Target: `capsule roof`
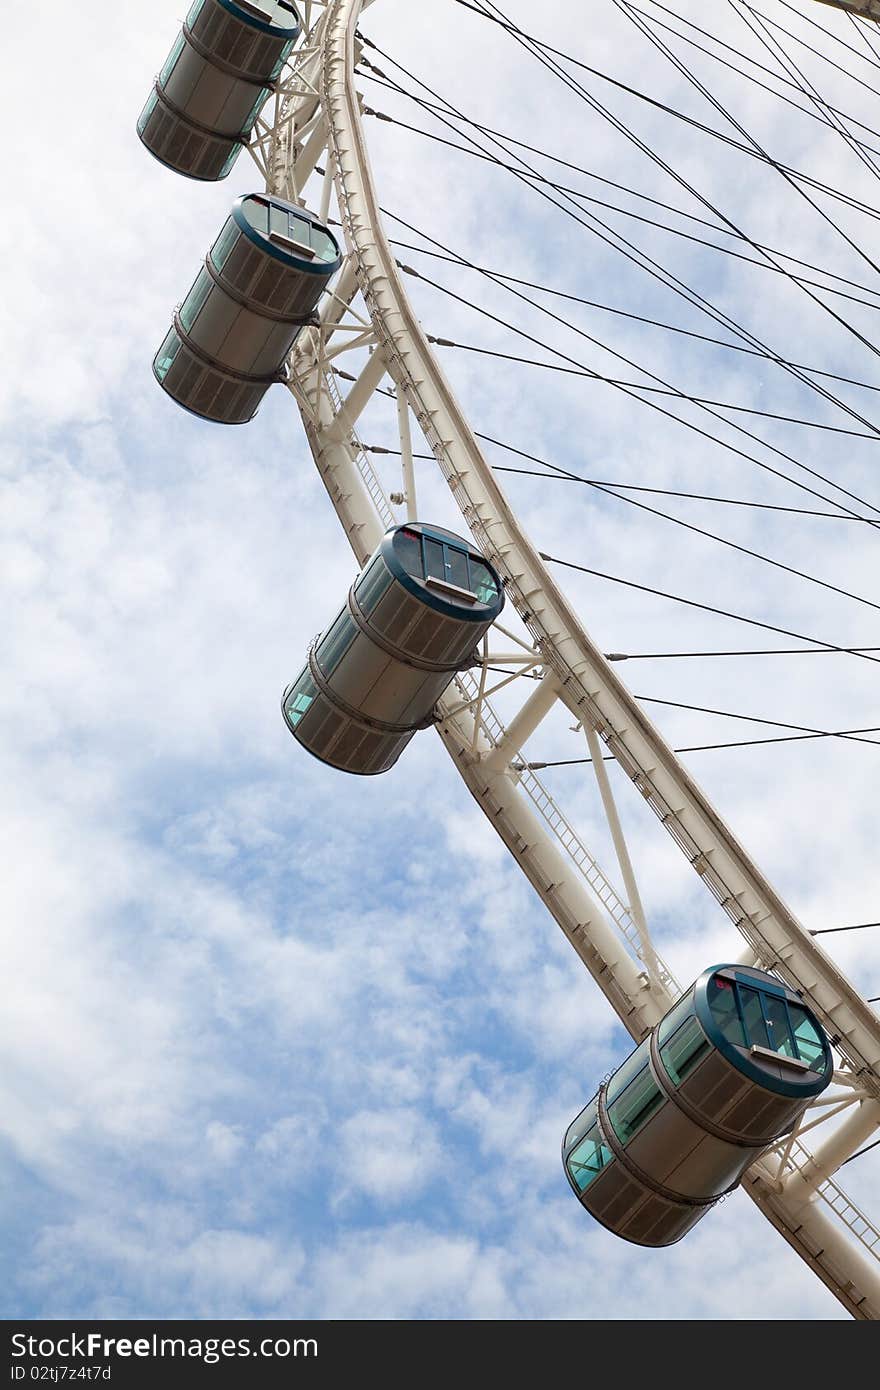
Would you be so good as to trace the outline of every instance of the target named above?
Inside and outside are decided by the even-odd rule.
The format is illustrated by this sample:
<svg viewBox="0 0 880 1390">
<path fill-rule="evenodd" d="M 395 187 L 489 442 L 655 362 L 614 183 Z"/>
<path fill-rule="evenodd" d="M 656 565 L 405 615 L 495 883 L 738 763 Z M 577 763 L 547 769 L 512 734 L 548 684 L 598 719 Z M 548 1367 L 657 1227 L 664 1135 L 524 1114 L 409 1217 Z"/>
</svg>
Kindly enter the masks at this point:
<svg viewBox="0 0 880 1390">
<path fill-rule="evenodd" d="M 388 530 L 378 548 L 388 568 L 401 585 L 427 606 L 447 616 L 483 624 L 497 617 L 504 605 L 502 582 L 497 572 L 471 542 L 442 527 L 416 522 L 409 522 Z"/>
<path fill-rule="evenodd" d="M 220 6 L 236 18 L 252 27 L 281 37 L 296 38 L 301 30 L 300 18 L 296 7 L 288 0 L 216 0 Z M 187 23 L 192 24 L 201 6 L 201 0 L 196 0 L 190 11 Z"/>
<path fill-rule="evenodd" d="M 232 217 L 243 233 L 265 253 L 305 273 L 326 276 L 333 273 L 341 263 L 341 254 L 338 242 L 329 230 L 317 217 L 306 209 L 268 194 L 252 194 L 238 198 L 232 207 Z"/>
</svg>

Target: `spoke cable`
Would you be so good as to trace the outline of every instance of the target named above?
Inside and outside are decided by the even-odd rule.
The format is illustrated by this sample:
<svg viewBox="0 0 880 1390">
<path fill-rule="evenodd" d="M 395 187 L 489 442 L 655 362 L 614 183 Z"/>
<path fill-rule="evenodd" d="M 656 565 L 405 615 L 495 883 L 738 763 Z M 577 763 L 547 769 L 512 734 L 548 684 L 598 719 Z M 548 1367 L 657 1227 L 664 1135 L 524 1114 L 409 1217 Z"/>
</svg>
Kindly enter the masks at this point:
<svg viewBox="0 0 880 1390">
<path fill-rule="evenodd" d="M 873 431 L 880 433 L 877 425 L 846 404 L 826 388 L 787 363 L 778 353 L 773 352 L 753 334 L 690 287 L 594 214 L 576 204 L 580 216 L 530 181 L 525 173 L 513 170 L 514 176 L 557 208 L 681 297 L 753 346 L 762 349 L 795 378 Z M 455 107 L 370 40 L 363 40 L 372 47 L 419 86 L 441 101 L 458 118 L 468 121 Z M 478 148 L 479 142 L 438 115 L 441 121 Z M 506 154 L 511 154 L 498 137 L 492 136 L 492 142 L 502 148 Z M 519 155 L 513 155 L 530 172 L 535 173 Z M 443 245 L 426 236 L 434 245 Z M 410 226 L 402 219 L 397 219 L 405 226 Z M 601 233 L 591 223 L 603 228 Z M 483 11 L 484 17 L 493 18 Z"/>
<path fill-rule="evenodd" d="M 527 177 L 565 196 L 595 205 L 767 271 L 781 274 L 796 281 L 872 309 L 880 308 L 879 304 L 790 271 L 766 259 L 760 260 L 633 211 L 553 180 L 535 171 L 527 173 Z M 599 176 L 508 135 L 499 136 L 546 159 L 566 165 L 587 176 L 617 188 L 621 191 L 736 240 L 742 240 L 738 233 L 658 199 L 647 197 L 626 186 Z M 467 147 L 367 106 L 362 113 L 482 161 L 492 163 L 510 173 L 525 174 L 491 153 Z M 765 253 L 785 259 L 869 294 L 880 296 L 879 290 L 780 250 L 755 242 L 755 246 Z M 386 89 L 406 95 L 417 105 L 436 116 L 439 109 L 385 79 L 380 81 L 375 75 L 379 70 L 363 58 L 361 64 L 372 69 L 363 75 Z M 485 132 L 490 129 L 469 121 L 475 128 Z"/>
<path fill-rule="evenodd" d="M 830 651 L 844 652 L 872 662 L 880 662 L 880 658 L 870 654 L 864 649 L 848 648 L 811 636 L 697 601 L 614 575 L 609 574 L 552 556 L 544 552 L 538 553 L 545 562 L 559 565 L 595 577 L 720 616 L 807 642 Z"/>
<path fill-rule="evenodd" d="M 576 359 L 537 338 L 403 263 L 397 262 L 403 272 L 414 276 L 470 310 L 485 317 L 515 334 L 557 356 L 567 363 L 583 370 L 642 404 L 730 452 L 755 464 L 760 468 L 827 502 L 855 515 L 851 508 L 802 483 L 725 440 L 637 393 L 646 387 L 632 388 L 587 367 Z M 720 416 L 713 407 L 699 404 L 683 392 L 676 392 L 680 399 L 696 404 L 698 408 L 737 432 L 745 435 L 873 511 L 880 512 L 880 508 L 830 480 L 746 428 Z M 554 320 L 657 381 L 670 385 L 655 374 L 640 366 L 580 328 L 539 305 L 533 305 Z M 501 285 L 518 298 L 526 298 L 512 287 Z M 872 519 L 870 523 L 873 527 L 879 524 Z"/>
</svg>

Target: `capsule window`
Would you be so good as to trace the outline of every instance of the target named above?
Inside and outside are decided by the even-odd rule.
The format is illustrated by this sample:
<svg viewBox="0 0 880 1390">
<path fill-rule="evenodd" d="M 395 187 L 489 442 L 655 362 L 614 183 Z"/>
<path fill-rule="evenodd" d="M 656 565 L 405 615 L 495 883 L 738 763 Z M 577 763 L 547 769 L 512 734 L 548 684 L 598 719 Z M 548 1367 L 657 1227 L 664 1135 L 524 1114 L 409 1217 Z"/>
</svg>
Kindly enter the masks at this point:
<svg viewBox="0 0 880 1390">
<path fill-rule="evenodd" d="M 395 536 L 394 551 L 407 573 L 415 578 L 427 580 L 433 579 L 454 587 L 481 603 L 490 604 L 498 598 L 498 585 L 491 571 L 483 560 L 458 546 L 449 544 L 435 537 L 402 528 Z"/>
<path fill-rule="evenodd" d="M 661 1046 L 660 1053 L 663 1064 L 671 1079 L 678 1085 L 690 1074 L 710 1049 L 710 1044 L 696 1018 L 691 1017 L 674 1033 L 666 1044 Z"/>
<path fill-rule="evenodd" d="M 608 1105 L 608 1115 L 613 1128 L 622 1145 L 626 1145 L 664 1102 L 665 1098 L 646 1064 L 641 1071 L 613 1103 Z"/>
<path fill-rule="evenodd" d="M 180 320 L 185 330 L 190 330 L 211 289 L 212 281 L 208 272 L 203 266 L 180 309 Z"/>
<path fill-rule="evenodd" d="M 286 238 L 289 234 L 289 218 L 287 210 L 270 204 L 269 215 L 269 229 L 271 233 L 282 236 Z"/>
<path fill-rule="evenodd" d="M 158 380 L 163 381 L 181 346 L 181 340 L 173 327 L 166 336 L 156 356 L 154 363 L 154 370 Z"/>
<path fill-rule="evenodd" d="M 564 1143 L 564 1149 L 567 1153 L 595 1122 L 597 1110 L 597 1103 L 595 1097 L 574 1119 L 566 1132 Z"/>
<path fill-rule="evenodd" d="M 447 584 L 451 584 L 467 593 L 472 592 L 467 553 L 457 548 L 440 542 L 429 537 L 424 538 L 425 577 L 437 579 Z"/>
<path fill-rule="evenodd" d="M 317 688 L 307 668 L 294 685 L 285 702 L 285 715 L 291 727 L 296 727 L 313 702 L 318 693 Z"/>
<path fill-rule="evenodd" d="M 570 1155 L 567 1164 L 572 1179 L 580 1192 L 584 1191 L 601 1171 L 614 1158 L 611 1150 L 600 1140 L 598 1126 L 593 1127 Z"/>
<path fill-rule="evenodd" d="M 184 46 L 184 34 L 180 32 L 172 48 L 167 57 L 159 75 L 159 84 L 164 87 L 167 83 Z"/>
<path fill-rule="evenodd" d="M 195 23 L 204 5 L 205 0 L 195 0 L 188 13 L 186 21 L 187 26 L 191 28 Z"/>
<path fill-rule="evenodd" d="M 769 1048 L 770 1042 L 761 1005 L 761 997 L 757 991 L 744 987 L 739 988 L 747 1045 L 758 1046 Z"/>
<path fill-rule="evenodd" d="M 233 219 L 229 218 L 217 238 L 210 252 L 210 258 L 217 271 L 222 270 L 231 250 L 239 238 L 239 228 Z"/>
<path fill-rule="evenodd" d="M 418 578 L 423 577 L 423 568 L 420 535 L 407 529 L 397 533 L 394 542 L 395 552 L 406 573 Z"/>
<path fill-rule="evenodd" d="M 424 537 L 424 571 L 425 577 L 433 577 L 445 581 L 446 577 L 444 558 L 444 548 L 442 544 L 432 538 Z"/>
<path fill-rule="evenodd" d="M 465 590 L 470 590 L 470 579 L 468 569 L 468 558 L 465 552 L 447 547 L 445 560 L 446 570 L 446 577 L 449 582 Z"/>
<path fill-rule="evenodd" d="M 470 587 L 481 603 L 488 603 L 494 601 L 498 594 L 498 586 L 488 567 L 481 560 L 469 555 L 470 579 Z"/>
<path fill-rule="evenodd" d="M 606 1096 L 606 1101 L 609 1106 L 623 1091 L 642 1068 L 647 1065 L 649 1043 L 647 1038 L 621 1065 L 609 1081 Z"/>
<path fill-rule="evenodd" d="M 344 655 L 354 640 L 358 630 L 346 606 L 317 645 L 315 654 L 322 671 L 328 676 L 332 675 Z"/>
<path fill-rule="evenodd" d="M 243 129 L 243 133 L 249 133 L 253 126 L 259 113 L 266 101 L 269 95 L 269 88 L 263 87 L 259 93 L 244 123 Z"/>
<path fill-rule="evenodd" d="M 269 229 L 269 203 L 264 197 L 250 196 L 245 201 L 243 209 L 250 225 L 258 232 L 264 235 L 268 235 Z"/>
<path fill-rule="evenodd" d="M 715 975 L 709 982 L 707 993 L 708 1002 L 714 1019 L 726 1039 L 737 1046 L 743 1047 L 747 1044 L 737 1003 L 736 993 L 732 983 Z"/>
<path fill-rule="evenodd" d="M 386 566 L 381 556 L 376 556 L 358 581 L 355 587 L 355 596 L 363 612 L 369 616 L 392 584 L 393 576 Z"/>
<path fill-rule="evenodd" d="M 324 261 L 331 262 L 335 261 L 339 255 L 338 250 L 331 236 L 313 223 L 310 228 L 310 236 L 311 244 L 318 258 Z"/>
<path fill-rule="evenodd" d="M 669 1013 L 662 1019 L 658 1032 L 658 1041 L 661 1047 L 671 1035 L 675 1032 L 686 1017 L 694 1013 L 694 999 L 692 988 L 683 996 Z"/>
<path fill-rule="evenodd" d="M 815 1025 L 801 1006 L 790 1002 L 789 1007 L 796 1043 L 798 1056 L 814 1070 L 821 1072 L 824 1068 L 824 1046 Z"/>
<path fill-rule="evenodd" d="M 269 234 L 273 238 L 294 246 L 298 253 L 312 259 L 313 253 L 310 238 L 310 224 L 306 219 L 273 204 L 269 211 Z"/>
<path fill-rule="evenodd" d="M 139 134 L 143 134 L 150 117 L 154 110 L 158 100 L 158 95 L 155 86 L 150 94 L 138 120 L 137 129 Z"/>
<path fill-rule="evenodd" d="M 785 1000 L 780 997 L 762 993 L 762 1000 L 771 1048 L 778 1053 L 794 1059 L 797 1055 Z"/>
<path fill-rule="evenodd" d="M 270 79 L 273 80 L 278 77 L 294 46 L 294 40 L 289 40 L 283 47 L 270 74 Z"/>
<path fill-rule="evenodd" d="M 236 142 L 232 147 L 222 166 L 218 177 L 222 179 L 228 174 L 236 161 L 242 147 L 240 143 Z"/>
</svg>

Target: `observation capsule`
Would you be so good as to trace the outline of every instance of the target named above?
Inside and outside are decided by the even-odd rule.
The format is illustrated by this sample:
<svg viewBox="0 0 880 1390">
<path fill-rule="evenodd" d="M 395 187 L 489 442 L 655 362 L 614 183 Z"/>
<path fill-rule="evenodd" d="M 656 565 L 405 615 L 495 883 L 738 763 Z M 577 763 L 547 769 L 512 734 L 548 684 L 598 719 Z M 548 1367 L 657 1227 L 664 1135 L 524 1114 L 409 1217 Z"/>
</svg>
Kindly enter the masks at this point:
<svg viewBox="0 0 880 1390">
<path fill-rule="evenodd" d="M 282 379 L 281 369 L 294 340 L 311 315 L 329 281 L 342 262 L 338 244 L 325 225 L 305 209 L 269 195 L 255 194 L 238 199 L 181 306 L 154 360 L 153 372 L 163 389 L 184 408 L 204 418 L 221 423 L 240 424 L 252 419 L 269 385 Z"/>
<path fill-rule="evenodd" d="M 189 177 L 212 182 L 227 176 L 244 143 L 248 142 L 254 123 L 300 32 L 299 14 L 290 0 L 195 0 L 138 120 L 137 129 L 142 143 L 163 164 Z"/>
<path fill-rule="evenodd" d="M 721 1196 L 735 1188 L 759 1153 L 791 1130 L 810 1101 L 825 1089 L 832 1077 L 832 1054 L 821 1025 L 795 992 L 762 970 L 726 964 L 706 970 L 569 1126 L 563 1142 L 563 1161 L 568 1181 L 584 1207 L 603 1225 L 629 1241 L 646 1246 L 667 1246 L 681 1239 Z"/>
<path fill-rule="evenodd" d="M 499 575 L 469 542 L 440 527 L 413 522 L 391 528 L 352 585 L 347 602 L 333 623 L 313 642 L 305 668 L 283 694 L 282 713 L 291 733 L 310 753 L 339 770 L 373 775 L 390 769 L 416 730 L 430 725 L 434 706 L 457 672 L 468 666 L 481 638 L 503 609 L 504 599 Z"/>
</svg>

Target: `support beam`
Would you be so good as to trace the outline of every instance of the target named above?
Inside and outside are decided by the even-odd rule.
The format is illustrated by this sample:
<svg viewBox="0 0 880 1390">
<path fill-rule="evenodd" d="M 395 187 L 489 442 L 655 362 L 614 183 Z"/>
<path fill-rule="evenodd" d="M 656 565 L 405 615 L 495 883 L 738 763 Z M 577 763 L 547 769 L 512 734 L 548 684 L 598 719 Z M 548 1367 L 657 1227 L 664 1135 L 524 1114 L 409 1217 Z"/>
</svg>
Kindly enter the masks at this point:
<svg viewBox="0 0 880 1390">
<path fill-rule="evenodd" d="M 400 444 L 404 494 L 407 520 L 413 522 L 417 520 L 417 499 L 408 403 L 400 384 L 396 382 L 398 428 Z"/>
<path fill-rule="evenodd" d="M 340 441 L 349 434 L 386 372 L 386 363 L 380 350 L 374 349 L 356 381 L 347 394 L 334 421 L 323 434 L 327 441 Z"/>
<path fill-rule="evenodd" d="M 333 186 L 333 176 L 335 160 L 332 151 L 328 151 L 324 176 L 323 180 L 321 201 L 319 211 L 320 220 L 326 225 L 329 217 L 330 203 Z"/>
<path fill-rule="evenodd" d="M 303 145 L 298 149 L 295 161 L 293 165 L 293 174 L 295 179 L 298 198 L 302 201 L 302 195 L 305 184 L 312 173 L 321 155 L 327 146 L 327 131 L 326 124 L 322 119 L 315 127 L 312 133 Z"/>
<path fill-rule="evenodd" d="M 584 729 L 606 817 L 623 879 L 629 912 L 639 931 L 642 953 L 652 984 L 659 985 L 659 970 L 631 860 L 602 754 L 601 744 L 597 734 L 588 724 Z"/>
<path fill-rule="evenodd" d="M 468 708 L 460 708 L 452 718 L 443 720 L 437 727 L 467 786 L 544 902 L 549 906 L 564 933 L 635 1041 L 640 1041 L 666 1011 L 670 1000 L 659 1001 L 649 988 L 647 978 L 618 935 L 604 909 L 570 859 L 550 842 L 538 817 L 505 767 L 494 771 L 491 765 L 493 752 Z M 472 745 L 480 750 L 475 758 L 471 752 Z M 443 699 L 438 709 L 443 715 Z"/>
<path fill-rule="evenodd" d="M 505 734 L 496 746 L 484 756 L 486 771 L 490 773 L 504 772 L 514 757 L 538 727 L 558 698 L 558 690 L 556 680 L 552 673 L 547 673 L 507 727 Z"/>
<path fill-rule="evenodd" d="M 791 1172 L 782 1185 L 782 1192 L 795 1207 L 802 1202 L 806 1203 L 813 1198 L 819 1185 L 833 1175 L 842 1162 L 870 1140 L 880 1125 L 880 1102 L 867 1100 L 860 1103 L 847 1118 L 837 1125 L 832 1133 L 812 1155 L 812 1161 L 802 1169 Z"/>
<path fill-rule="evenodd" d="M 749 1170 L 742 1185 L 776 1228 L 833 1293 L 853 1317 L 862 1320 L 880 1320 L 880 1278 L 877 1261 L 856 1248 L 846 1226 L 836 1219 L 832 1210 L 815 1194 L 812 1200 L 793 1209 L 785 1194 L 776 1195 L 772 1180 L 763 1175 L 761 1161 Z"/>
</svg>

